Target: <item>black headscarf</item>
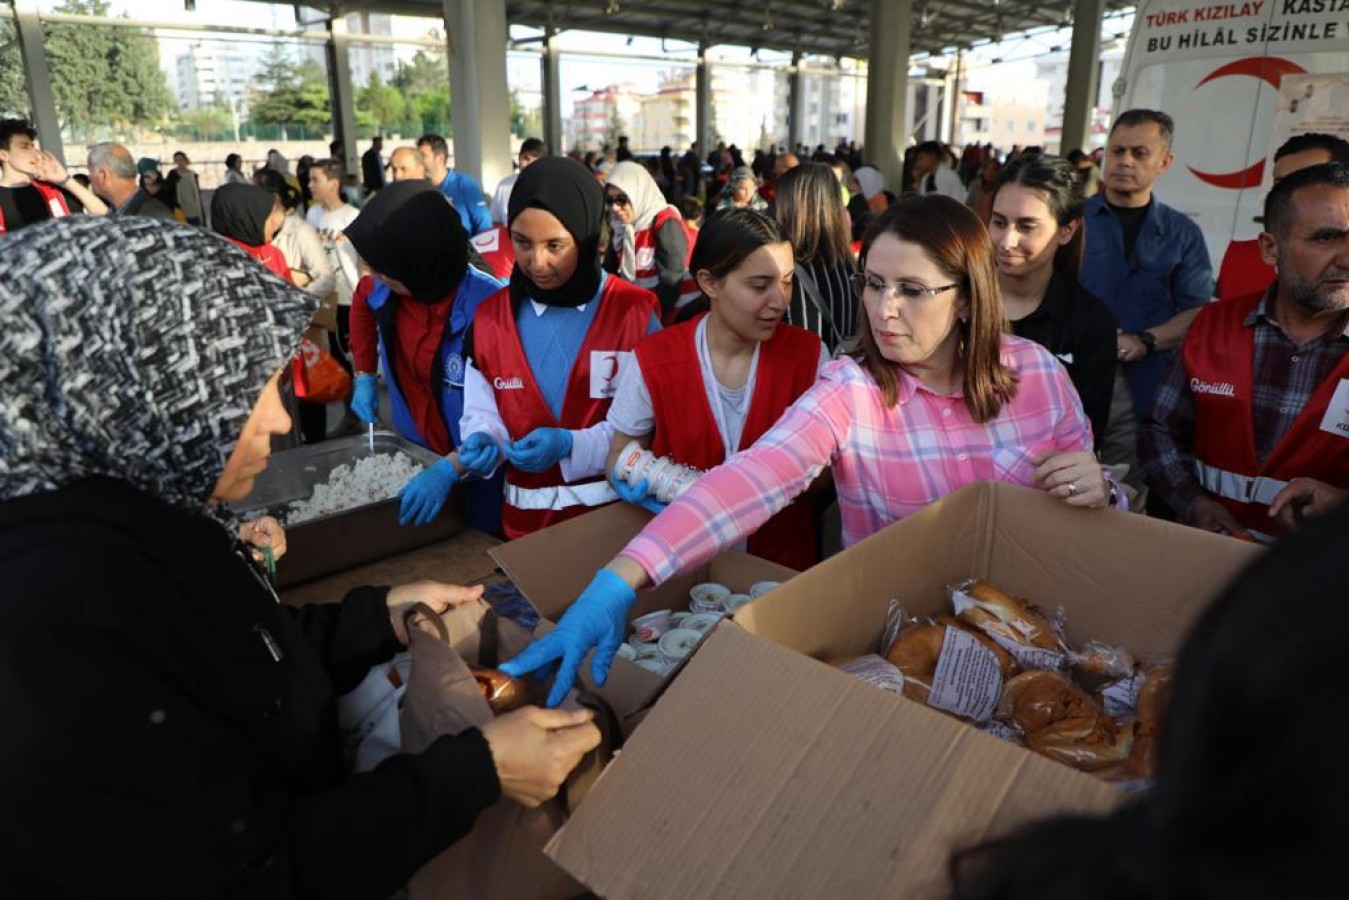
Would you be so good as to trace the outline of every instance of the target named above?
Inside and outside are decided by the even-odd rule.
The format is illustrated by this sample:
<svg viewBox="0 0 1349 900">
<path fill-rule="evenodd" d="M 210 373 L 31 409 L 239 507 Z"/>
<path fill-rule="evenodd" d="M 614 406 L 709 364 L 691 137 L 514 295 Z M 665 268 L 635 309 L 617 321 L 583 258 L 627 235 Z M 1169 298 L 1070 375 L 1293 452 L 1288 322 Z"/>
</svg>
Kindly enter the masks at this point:
<svg viewBox="0 0 1349 900">
<path fill-rule="evenodd" d="M 468 237 L 456 212 L 439 190 L 426 181 L 400 181 L 381 189 L 363 208 L 358 216 L 344 232 L 364 261 L 378 273 L 400 282 L 410 290 L 412 299 L 427 303 L 438 303 L 456 289 L 466 274 L 468 263 Z"/>
<path fill-rule="evenodd" d="M 527 297 L 549 306 L 575 307 L 590 302 L 598 289 L 602 273 L 599 249 L 605 216 L 604 193 L 594 175 L 582 164 L 567 157 L 545 157 L 535 161 L 521 172 L 512 190 L 508 210 L 508 222 L 513 222 L 519 213 L 528 208 L 543 209 L 556 217 L 576 241 L 579 254 L 578 265 L 573 275 L 560 287 L 547 290 L 541 289 L 530 280 L 517 263 L 510 274 L 511 299 L 517 303 Z"/>
<path fill-rule="evenodd" d="M 71 216 L 43 221 L 4 238 L 0 259 L 0 323 L 0 501 L 57 489 L 94 475 L 118 479 L 175 506 L 202 512 L 266 380 L 289 358 L 317 302 L 238 253 L 233 246 L 202 230 L 147 218 Z"/>
<path fill-rule="evenodd" d="M 267 243 L 265 224 L 275 205 L 275 198 L 263 188 L 248 184 L 230 183 L 218 187 L 213 196 L 211 206 L 211 225 L 216 232 L 251 247 L 260 247 Z"/>
</svg>

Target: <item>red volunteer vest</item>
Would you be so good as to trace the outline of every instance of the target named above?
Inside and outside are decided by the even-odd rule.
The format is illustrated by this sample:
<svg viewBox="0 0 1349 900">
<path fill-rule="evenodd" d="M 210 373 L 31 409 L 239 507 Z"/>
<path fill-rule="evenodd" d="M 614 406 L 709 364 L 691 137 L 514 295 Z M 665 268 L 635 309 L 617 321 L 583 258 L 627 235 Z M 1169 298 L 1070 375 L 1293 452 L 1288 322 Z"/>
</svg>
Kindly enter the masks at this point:
<svg viewBox="0 0 1349 900">
<path fill-rule="evenodd" d="M 504 281 L 508 281 L 516 260 L 515 253 L 508 229 L 504 226 L 496 226 L 470 238 L 470 242 L 488 265 L 496 277 Z"/>
<path fill-rule="evenodd" d="M 650 227 L 634 233 L 635 272 L 633 282 L 639 286 L 654 291 L 659 282 L 659 272 L 656 261 L 657 239 L 658 231 L 672 218 L 684 229 L 686 240 L 686 266 L 691 258 L 697 236 L 696 232 L 692 232 L 684 225 L 683 220 L 677 210 L 667 207 L 655 216 Z M 687 269 L 680 283 L 675 309 L 679 308 L 697 298 L 701 293 L 692 274 Z"/>
<path fill-rule="evenodd" d="M 1213 497 L 1229 509 L 1244 528 L 1264 536 L 1279 535 L 1283 529 L 1268 514 L 1268 504 L 1288 480 L 1296 476 L 1311 477 L 1338 487 L 1349 487 L 1349 426 L 1343 418 L 1349 411 L 1330 406 L 1339 386 L 1349 384 L 1349 354 L 1345 354 L 1315 391 L 1262 467 L 1257 461 L 1253 425 L 1254 329 L 1243 326 L 1243 321 L 1263 297 L 1263 291 L 1240 298 L 1204 306 L 1192 324 L 1182 350 L 1182 359 L 1195 404 L 1194 454 L 1197 479 Z"/>
<path fill-rule="evenodd" d="M 647 337 L 637 348 L 636 357 L 652 399 L 655 427 L 651 449 L 657 456 L 669 456 L 679 463 L 707 470 L 725 461 L 724 444 L 702 383 L 703 378 L 695 341 L 700 316 Z M 744 450 L 766 432 L 786 410 L 816 379 L 821 349 L 819 337 L 803 329 L 781 323 L 771 339 L 761 344 L 753 394 L 738 450 Z M 817 562 L 815 534 L 809 502 L 802 497 L 771 518 L 748 541 L 749 552 L 802 572 Z"/>
<path fill-rule="evenodd" d="M 32 180 L 31 185 L 36 188 L 45 201 L 52 218 L 57 218 L 70 215 L 70 210 L 62 192 L 54 186 L 42 181 Z M 0 235 L 5 234 L 8 230 L 1 210 L 0 213 Z"/>
<path fill-rule="evenodd" d="M 658 308 L 654 294 L 610 276 L 600 296 L 599 307 L 572 366 L 560 420 L 554 418 L 534 378 L 521 344 L 508 288 L 504 288 L 478 307 L 474 321 L 475 365 L 493 388 L 498 410 L 511 438 L 516 441 L 539 427 L 558 427 L 576 431 L 604 421 L 616 390 L 622 355 L 631 351 L 644 336 Z M 564 481 L 559 464 L 541 473 L 526 473 L 506 464 L 502 525 L 507 539 L 523 536 L 617 499 L 603 473 L 571 483 Z"/>
</svg>

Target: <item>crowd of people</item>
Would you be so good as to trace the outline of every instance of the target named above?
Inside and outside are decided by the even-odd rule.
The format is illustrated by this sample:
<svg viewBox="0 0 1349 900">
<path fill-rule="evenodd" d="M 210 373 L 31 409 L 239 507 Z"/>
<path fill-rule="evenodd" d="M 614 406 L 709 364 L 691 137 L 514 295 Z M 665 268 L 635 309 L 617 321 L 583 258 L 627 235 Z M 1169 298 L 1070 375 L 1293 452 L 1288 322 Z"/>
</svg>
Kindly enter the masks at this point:
<svg viewBox="0 0 1349 900">
<path fill-rule="evenodd" d="M 451 165 L 446 138 L 431 133 L 388 154 L 377 137 L 353 174 L 339 153 L 290 168 L 279 152 L 249 175 L 236 155 L 210 198 L 182 152 L 167 175 L 114 142 L 89 147 L 87 184 L 44 150 L 27 122 L 0 120 L 0 249 L 6 352 L 0 356 L 0 566 L 6 577 L 0 657 L 12 674 L 1 708 L 22 725 L 0 753 L 0 854 L 21 894 L 200 893 L 228 884 L 243 895 L 387 896 L 501 795 L 537 804 L 599 739 L 586 714 L 530 708 L 347 777 L 337 750 L 334 698 L 407 643 L 401 612 L 414 601 L 442 610 L 478 593 L 441 583 L 361 589 L 321 609 L 280 606 L 255 568 L 254 549 L 285 541 L 279 528 L 240 528 L 229 513 L 264 467 L 273 440 L 296 430 L 313 443 L 333 434 L 326 405 L 294 400 L 292 353 L 301 335 L 327 349 L 353 376 L 345 429 L 383 422 L 442 458 L 409 481 L 398 498 L 401 528 L 433 522 L 458 494 L 472 526 L 511 540 L 616 501 L 641 505 L 657 515 L 591 582 L 551 631 L 502 668 L 510 675 L 553 674 L 549 707 L 562 701 L 586 658 L 603 684 L 638 595 L 736 545 L 800 570 L 971 483 L 992 479 L 1042 490 L 1084 518 L 1142 513 L 1281 547 L 1207 615 L 1181 654 L 1176 704 L 1194 714 L 1171 733 L 1156 791 L 1103 823 L 1055 823 L 957 857 L 952 870 L 959 896 L 1028 896 L 1054 853 L 1052 835 L 1096 835 L 1112 849 L 1119 829 L 1169 866 L 1132 879 L 1162 897 L 1214 842 L 1162 839 L 1242 820 L 1194 817 L 1186 804 L 1228 793 L 1235 811 L 1249 783 L 1204 768 L 1213 737 L 1202 726 L 1238 701 L 1209 690 L 1212 672 L 1259 655 L 1219 643 L 1225 628 L 1282 639 L 1275 575 L 1345 531 L 1345 517 L 1326 516 L 1349 491 L 1349 144 L 1330 135 L 1299 135 L 1280 148 L 1259 239 L 1223 265 L 1218 287 L 1199 227 L 1156 195 L 1177 126 L 1163 111 L 1136 109 L 1116 117 L 1101 155 L 921 143 L 907 149 L 902 183 L 890 184 L 856 144 L 758 151 L 747 164 L 735 146 L 639 158 L 622 138 L 611 153 L 555 155 L 537 138 L 521 145 L 517 170 L 490 192 Z M 706 473 L 668 505 L 611 474 L 620 449 L 630 442 Z M 1062 872 L 1060 896 L 1074 896 L 1093 876 L 1084 866 Z M 97 732 L 102 764 L 90 768 L 81 735 Z M 61 863 L 73 837 L 83 849 L 78 867 Z M 1254 673 L 1233 690 L 1265 691 Z"/>
</svg>

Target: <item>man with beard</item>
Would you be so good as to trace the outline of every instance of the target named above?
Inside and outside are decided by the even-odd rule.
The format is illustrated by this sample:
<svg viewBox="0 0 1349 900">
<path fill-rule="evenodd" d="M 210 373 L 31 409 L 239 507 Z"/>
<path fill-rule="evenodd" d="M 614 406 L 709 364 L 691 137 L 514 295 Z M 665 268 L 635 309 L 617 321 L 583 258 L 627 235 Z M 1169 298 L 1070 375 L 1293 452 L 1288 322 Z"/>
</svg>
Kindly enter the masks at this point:
<svg viewBox="0 0 1349 900">
<path fill-rule="evenodd" d="M 1264 540 L 1276 537 L 1305 514 L 1318 514 L 1337 502 L 1349 486 L 1349 266 L 1349 167 L 1333 162 L 1300 170 L 1276 184 L 1266 199 L 1260 247 L 1265 262 L 1275 267 L 1277 280 L 1265 291 L 1205 306 L 1194 320 L 1180 354 L 1168 371 L 1141 431 L 1140 453 L 1147 482 L 1188 522 L 1205 530 Z"/>
</svg>

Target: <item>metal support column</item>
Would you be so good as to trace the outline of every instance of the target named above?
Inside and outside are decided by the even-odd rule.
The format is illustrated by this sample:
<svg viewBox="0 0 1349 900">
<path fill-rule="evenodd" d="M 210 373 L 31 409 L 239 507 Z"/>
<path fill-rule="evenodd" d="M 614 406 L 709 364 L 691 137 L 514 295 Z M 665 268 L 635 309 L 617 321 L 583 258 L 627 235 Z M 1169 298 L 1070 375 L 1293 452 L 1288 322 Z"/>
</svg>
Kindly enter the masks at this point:
<svg viewBox="0 0 1349 900">
<path fill-rule="evenodd" d="M 351 77 L 350 52 L 350 39 L 345 18 L 334 16 L 328 23 L 329 38 L 325 49 L 328 63 L 330 91 L 330 101 L 334 138 L 342 147 L 344 168 L 347 173 L 360 173 L 354 112 L 354 94 Z"/>
<path fill-rule="evenodd" d="M 801 72 L 802 54 L 797 50 L 792 56 L 792 66 L 788 75 L 788 108 L 789 112 L 788 133 L 788 149 L 794 152 L 803 139 L 803 130 L 805 115 L 805 102 Z"/>
<path fill-rule="evenodd" d="M 507 29 L 505 0 L 441 0 L 446 29 L 451 93 L 451 113 L 454 153 L 454 168 L 471 176 L 486 190 L 493 190 L 500 179 L 511 173 L 510 134 L 510 107 L 506 73 Z"/>
<path fill-rule="evenodd" d="M 868 163 L 878 168 L 885 177 L 887 186 L 897 193 L 902 189 L 903 153 L 907 137 L 904 130 L 908 67 L 911 45 L 912 3 L 892 0 L 872 0 L 867 93 L 867 116 L 864 153 Z"/>
<path fill-rule="evenodd" d="M 59 120 L 56 110 L 49 68 L 43 40 L 43 32 L 36 0 L 14 0 L 15 21 L 33 124 L 43 149 L 49 152 L 64 164 L 64 152 Z"/>
<path fill-rule="evenodd" d="M 542 69 L 542 103 L 543 139 L 553 154 L 563 154 L 571 148 L 564 147 L 564 135 L 561 114 L 560 50 L 555 43 L 556 31 L 550 25 L 544 32 L 541 61 Z"/>
<path fill-rule="evenodd" d="M 1068 69 L 1064 109 L 1059 151 L 1061 155 L 1075 149 L 1090 150 L 1090 130 L 1093 110 L 1098 96 L 1099 64 L 1103 7 L 1103 0 L 1075 0 L 1073 30 Z"/>
<path fill-rule="evenodd" d="M 700 43 L 698 52 L 695 85 L 696 119 L 696 132 L 699 154 L 705 160 L 713 145 L 712 136 L 712 113 L 709 64 L 707 58 L 708 44 Z"/>
</svg>

